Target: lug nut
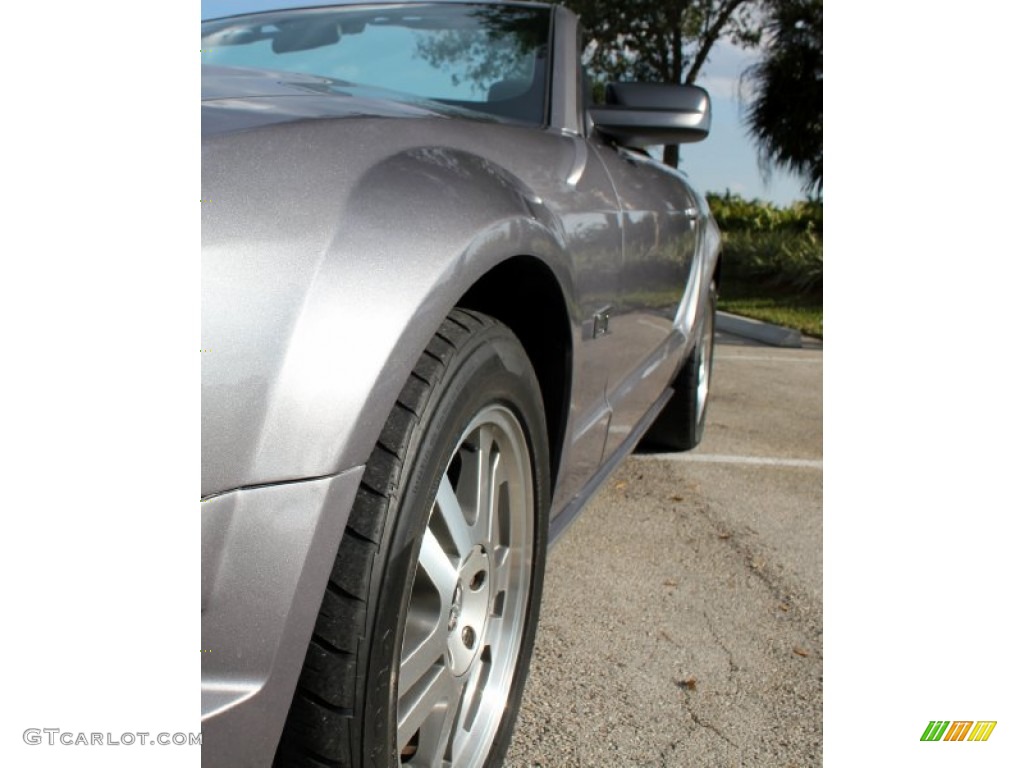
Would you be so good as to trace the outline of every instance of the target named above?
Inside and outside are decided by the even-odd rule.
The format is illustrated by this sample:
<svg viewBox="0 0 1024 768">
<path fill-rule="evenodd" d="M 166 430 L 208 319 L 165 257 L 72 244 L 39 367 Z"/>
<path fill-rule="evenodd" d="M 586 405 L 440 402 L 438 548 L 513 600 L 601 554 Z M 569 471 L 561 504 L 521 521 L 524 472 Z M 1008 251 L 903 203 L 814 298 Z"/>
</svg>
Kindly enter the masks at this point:
<svg viewBox="0 0 1024 768">
<path fill-rule="evenodd" d="M 462 632 L 462 639 L 465 646 L 469 649 L 473 648 L 475 641 L 475 632 L 470 626 L 465 626 Z"/>
</svg>

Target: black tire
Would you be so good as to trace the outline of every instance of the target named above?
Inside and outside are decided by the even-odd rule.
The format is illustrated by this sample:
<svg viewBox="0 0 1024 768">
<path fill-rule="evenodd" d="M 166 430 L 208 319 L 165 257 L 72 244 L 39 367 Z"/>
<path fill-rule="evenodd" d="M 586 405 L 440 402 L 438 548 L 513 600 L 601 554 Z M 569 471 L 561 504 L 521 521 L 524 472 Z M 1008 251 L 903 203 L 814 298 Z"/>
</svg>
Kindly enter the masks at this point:
<svg viewBox="0 0 1024 768">
<path fill-rule="evenodd" d="M 715 313 L 717 305 L 717 295 L 715 285 L 711 284 L 708 298 L 697 332 L 697 341 L 673 384 L 674 394 L 642 440 L 641 449 L 651 451 L 666 451 L 679 452 L 691 450 L 701 443 L 705 426 L 714 350 Z M 707 377 L 702 381 L 702 375 Z"/>
<path fill-rule="evenodd" d="M 524 686 L 538 617 L 546 550 L 550 489 L 548 447 L 540 388 L 525 351 L 509 329 L 487 315 L 456 309 L 450 314 L 424 351 L 393 409 L 368 463 L 334 566 L 274 763 L 279 768 L 402 766 L 398 746 L 399 678 L 406 673 L 417 682 L 404 694 L 411 698 L 422 682 L 403 666 L 403 637 L 419 630 L 424 594 L 445 611 L 441 588 L 424 579 L 425 536 L 436 545 L 447 524 L 438 492 L 444 482 L 462 492 L 461 468 L 474 434 L 482 447 L 489 417 L 514 436 L 495 433 L 486 462 L 513 476 L 507 465 L 522 473 L 514 489 L 498 484 L 490 503 L 506 505 L 488 516 L 495 542 L 514 527 L 497 525 L 497 514 L 512 515 L 511 497 L 532 513 L 532 541 L 520 540 L 525 560 L 508 565 L 511 542 L 499 569 L 498 543 L 488 561 L 486 547 L 477 544 L 471 556 L 486 561 L 486 588 L 469 583 L 468 571 L 482 567 L 448 559 L 458 584 L 451 596 L 442 656 L 428 671 L 456 682 L 460 667 L 451 649 L 461 637 L 470 660 L 462 690 L 469 691 L 475 674 L 479 691 L 498 679 L 499 657 L 509 689 L 501 713 L 459 700 L 458 717 L 475 710 L 473 725 L 487 712 L 490 719 L 475 747 L 484 750 L 472 766 L 500 766 L 510 740 Z M 499 637 L 507 617 L 511 628 L 521 621 L 517 652 L 505 662 L 499 641 L 485 647 L 486 637 Z M 438 765 L 424 749 L 428 720 L 404 748 L 411 765 Z M 519 578 L 516 589 L 494 594 L 505 570 Z M 486 596 L 483 608 L 471 620 L 473 589 Z M 478 621 L 479 638 L 471 637 L 470 621 Z M 431 638 L 440 636 L 435 616 Z M 508 450 L 509 440 L 524 438 Z M 481 421 L 477 433 L 466 430 Z M 410 604 L 416 605 L 415 624 Z"/>
</svg>

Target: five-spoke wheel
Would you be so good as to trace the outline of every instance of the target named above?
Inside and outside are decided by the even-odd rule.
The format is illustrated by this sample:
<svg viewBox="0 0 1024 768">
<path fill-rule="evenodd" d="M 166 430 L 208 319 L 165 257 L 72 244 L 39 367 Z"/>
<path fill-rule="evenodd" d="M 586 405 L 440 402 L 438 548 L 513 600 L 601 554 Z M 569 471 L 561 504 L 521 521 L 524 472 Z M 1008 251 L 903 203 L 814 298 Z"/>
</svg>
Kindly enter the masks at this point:
<svg viewBox="0 0 1024 768">
<path fill-rule="evenodd" d="M 502 405 L 489 405 L 468 425 L 442 478 L 421 545 L 405 628 L 398 687 L 398 747 L 402 764 L 420 766 L 479 766 L 486 757 L 503 714 L 519 652 L 529 594 L 534 533 L 531 459 L 523 431 L 514 414 Z"/>
</svg>

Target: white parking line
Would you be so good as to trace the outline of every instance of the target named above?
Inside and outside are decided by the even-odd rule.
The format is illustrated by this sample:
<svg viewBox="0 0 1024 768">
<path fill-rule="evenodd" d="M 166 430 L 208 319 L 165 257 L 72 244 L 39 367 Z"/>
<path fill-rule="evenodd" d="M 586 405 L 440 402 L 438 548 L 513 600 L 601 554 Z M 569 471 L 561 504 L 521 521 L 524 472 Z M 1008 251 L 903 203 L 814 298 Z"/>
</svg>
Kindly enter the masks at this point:
<svg viewBox="0 0 1024 768">
<path fill-rule="evenodd" d="M 789 362 L 812 363 L 822 364 L 822 357 L 796 357 L 741 355 L 725 355 L 717 354 L 713 357 L 715 362 L 722 360 L 765 361 L 778 362 Z"/>
<path fill-rule="evenodd" d="M 755 465 L 795 467 L 823 469 L 823 460 L 764 457 L 683 453 L 657 453 L 655 454 L 634 454 L 634 457 L 641 460 L 646 459 L 706 463 Z"/>
</svg>

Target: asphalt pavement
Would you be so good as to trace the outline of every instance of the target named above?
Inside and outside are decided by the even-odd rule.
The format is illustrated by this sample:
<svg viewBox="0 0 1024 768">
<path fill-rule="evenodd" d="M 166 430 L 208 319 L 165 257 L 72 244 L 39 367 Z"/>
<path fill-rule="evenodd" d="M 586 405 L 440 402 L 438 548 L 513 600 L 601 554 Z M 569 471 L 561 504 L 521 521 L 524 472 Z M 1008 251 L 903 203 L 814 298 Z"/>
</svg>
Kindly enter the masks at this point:
<svg viewBox="0 0 1024 768">
<path fill-rule="evenodd" d="M 719 334 L 705 438 L 699 449 L 689 454 L 634 455 L 621 467 L 550 553 L 537 642 L 520 718 L 505 765 L 531 768 L 677 766 L 800 768 L 822 764 L 822 348 L 808 339 L 802 349 L 782 349 Z"/>
</svg>

